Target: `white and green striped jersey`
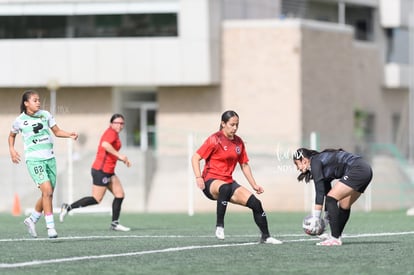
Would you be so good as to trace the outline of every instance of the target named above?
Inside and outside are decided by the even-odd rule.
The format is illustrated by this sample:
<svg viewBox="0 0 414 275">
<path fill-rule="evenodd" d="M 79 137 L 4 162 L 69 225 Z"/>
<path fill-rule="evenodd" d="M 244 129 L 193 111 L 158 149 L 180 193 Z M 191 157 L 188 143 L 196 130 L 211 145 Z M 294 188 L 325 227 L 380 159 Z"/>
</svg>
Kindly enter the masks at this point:
<svg viewBox="0 0 414 275">
<path fill-rule="evenodd" d="M 12 125 L 11 132 L 17 134 L 21 131 L 23 139 L 25 154 L 25 160 L 42 160 L 49 159 L 54 157 L 53 146 L 53 138 L 49 130 L 49 128 L 53 127 L 56 123 L 54 117 L 47 111 L 43 110 L 39 110 L 38 112 L 31 116 L 28 115 L 23 112 L 16 118 Z"/>
</svg>

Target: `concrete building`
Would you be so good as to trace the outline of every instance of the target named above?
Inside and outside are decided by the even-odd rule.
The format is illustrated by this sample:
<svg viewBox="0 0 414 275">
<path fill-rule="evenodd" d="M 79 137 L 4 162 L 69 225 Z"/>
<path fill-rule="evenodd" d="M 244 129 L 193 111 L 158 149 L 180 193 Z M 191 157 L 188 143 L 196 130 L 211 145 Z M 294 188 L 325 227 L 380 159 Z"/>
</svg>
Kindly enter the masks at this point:
<svg viewBox="0 0 414 275">
<path fill-rule="evenodd" d="M 126 189 L 125 210 L 158 212 L 211 211 L 216 207 L 197 190 L 189 167 L 189 157 L 207 136 L 218 129 L 221 112 L 228 109 L 235 109 L 241 117 L 239 135 L 245 140 L 256 180 L 265 187 L 266 193 L 260 196 L 267 211 L 302 211 L 310 208 L 312 188 L 296 181 L 296 172 L 290 158 L 291 151 L 300 146 L 310 146 L 309 136 L 313 131 L 318 137 L 317 148 L 338 147 L 358 152 L 371 159 L 376 170 L 375 185 L 359 206 L 362 210 L 406 207 L 404 199 L 388 205 L 382 197 L 390 180 L 395 182 L 391 190 L 401 190 L 409 181 L 391 153 L 396 148 L 409 158 L 410 139 L 409 56 L 407 47 L 409 1 L 337 0 L 248 1 L 224 0 L 48 1 L 0 1 L 0 94 L 4 103 L 0 116 L 5 147 L 0 147 L 0 160 L 4 168 L 3 177 L 8 183 L 0 210 L 7 211 L 11 206 L 14 193 L 20 194 L 23 207 L 31 207 L 38 195 L 23 165 L 11 165 L 6 140 L 11 122 L 18 115 L 21 94 L 25 89 L 34 88 L 41 93 L 45 109 L 53 111 L 61 128 L 80 132 L 80 141 L 73 143 L 56 139 L 56 149 L 59 168 L 59 181 L 55 196 L 55 205 L 90 193 L 89 170 L 101 132 L 107 127 L 110 115 L 115 112 L 125 113 L 127 124 L 122 135 L 125 153 L 133 160 L 133 167 L 128 169 L 119 165 L 118 173 Z M 112 199 L 109 194 L 101 205 L 109 206 Z M 242 185 L 247 183 L 237 171 L 236 177 Z"/>
</svg>

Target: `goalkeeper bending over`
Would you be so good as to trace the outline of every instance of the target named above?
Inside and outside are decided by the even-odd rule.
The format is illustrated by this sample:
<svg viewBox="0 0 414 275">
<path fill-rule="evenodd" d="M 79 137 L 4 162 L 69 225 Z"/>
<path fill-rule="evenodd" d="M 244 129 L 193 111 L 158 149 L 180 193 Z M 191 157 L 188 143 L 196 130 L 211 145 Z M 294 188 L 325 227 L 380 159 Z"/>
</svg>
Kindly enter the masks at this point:
<svg viewBox="0 0 414 275">
<path fill-rule="evenodd" d="M 360 156 L 347 152 L 341 149 L 327 149 L 321 152 L 304 148 L 300 148 L 294 153 L 293 159 L 297 169 L 302 173 L 298 176 L 298 180 L 308 182 L 313 179 L 316 193 L 314 213 L 321 214 L 324 197 L 326 194 L 326 208 L 329 214 L 329 223 L 331 231 L 331 235 L 321 242 L 316 245 L 329 246 L 333 246 L 342 245 L 341 235 L 350 216 L 351 208 L 352 204 L 356 201 L 365 190 L 369 184 L 372 178 L 372 170 L 369 164 L 364 161 Z M 334 179 L 339 179 L 333 187 L 329 186 Z"/>
</svg>

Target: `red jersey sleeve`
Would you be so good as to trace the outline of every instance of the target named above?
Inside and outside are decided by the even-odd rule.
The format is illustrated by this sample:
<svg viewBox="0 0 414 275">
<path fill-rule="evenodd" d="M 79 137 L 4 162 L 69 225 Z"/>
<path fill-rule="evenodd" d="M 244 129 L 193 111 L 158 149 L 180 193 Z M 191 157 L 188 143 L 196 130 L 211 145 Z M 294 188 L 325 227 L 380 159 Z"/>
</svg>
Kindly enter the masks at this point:
<svg viewBox="0 0 414 275">
<path fill-rule="evenodd" d="M 218 146 L 219 141 L 216 135 L 214 134 L 209 137 L 208 137 L 197 151 L 198 154 L 204 159 L 208 159 L 211 154 L 215 151 L 217 146 Z"/>
</svg>

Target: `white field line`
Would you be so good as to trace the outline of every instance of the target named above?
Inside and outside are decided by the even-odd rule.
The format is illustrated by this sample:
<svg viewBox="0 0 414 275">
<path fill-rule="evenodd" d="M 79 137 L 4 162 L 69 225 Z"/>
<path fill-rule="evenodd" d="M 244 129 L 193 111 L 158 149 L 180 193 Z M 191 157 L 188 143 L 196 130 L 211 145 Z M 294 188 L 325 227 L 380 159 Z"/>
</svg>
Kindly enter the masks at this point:
<svg viewBox="0 0 414 275">
<path fill-rule="evenodd" d="M 42 260 L 37 260 L 26 262 L 8 264 L 6 263 L 0 263 L 0 268 L 14 268 L 21 267 L 38 265 L 55 263 L 70 262 L 86 260 L 97 259 L 101 259 L 119 257 L 136 256 L 150 254 L 172 252 L 199 249 L 211 248 L 230 247 L 241 246 L 256 245 L 258 242 L 252 242 L 250 243 L 232 244 L 210 245 L 203 245 L 180 247 L 162 249 L 156 250 L 140 251 L 127 253 L 109 254 L 98 255 L 90 256 L 72 257 L 56 259 Z"/>
<path fill-rule="evenodd" d="M 3 242 L 11 242 L 34 241 L 39 241 L 70 240 L 94 239 L 108 239 L 131 238 L 178 238 L 213 238 L 213 235 L 200 235 L 196 236 L 186 235 L 97 235 L 95 236 L 76 236 L 60 237 L 56 239 L 50 239 L 46 237 L 36 238 L 32 238 L 26 237 L 28 238 L 4 239 L 0 239 L 0 243 Z M 227 237 L 232 238 L 237 238 L 254 237 L 259 238 L 258 234 L 254 235 L 250 235 L 246 234 L 247 235 L 226 235 Z M 282 234 L 275 237 L 299 237 L 304 236 L 304 234 Z"/>
<path fill-rule="evenodd" d="M 23 267 L 56 263 L 81 261 L 85 260 L 110 258 L 117 257 L 121 257 L 136 256 L 150 254 L 165 253 L 189 250 L 213 248 L 230 247 L 242 246 L 257 245 L 259 242 L 249 242 L 247 243 L 240 243 L 208 245 L 197 245 L 193 246 L 177 247 L 154 250 L 141 251 L 125 253 L 95 255 L 87 256 L 71 257 L 55 259 L 41 260 L 35 260 L 26 262 L 14 263 L 0 263 L 0 269 Z M 57 239 L 59 240 L 69 240 L 90 239 L 133 238 L 186 238 L 190 237 L 193 238 L 197 236 L 169 235 L 125 235 L 121 236 L 95 236 L 73 237 L 65 237 Z M 361 238 L 372 237 L 389 236 L 410 235 L 414 234 L 414 231 L 409 231 L 407 232 L 395 232 L 373 233 L 369 233 L 353 235 L 346 235 L 342 238 Z M 53 241 L 46 238 L 40 238 L 36 239 L 0 239 L 0 242 L 11 242 L 28 241 L 32 240 L 39 241 L 44 240 Z M 311 238 L 305 238 L 290 240 L 282 240 L 286 243 L 289 242 L 298 242 L 319 240 L 316 238 Z M 276 237 L 294 237 L 303 236 L 303 234 L 287 234 L 278 236 Z M 251 235 L 231 235 L 228 237 L 248 237 Z M 213 238 L 210 234 L 209 236 L 198 236 L 202 238 Z"/>
<path fill-rule="evenodd" d="M 101 239 L 108 239 L 131 238 L 190 238 L 213 238 L 213 235 L 201 235 L 197 236 L 185 235 L 98 235 L 94 236 L 76 236 L 60 237 L 56 239 L 42 238 L 22 238 L 0 239 L 0 243 L 3 242 L 12 242 L 35 241 L 49 241 L 64 240 Z M 346 234 L 341 237 L 343 238 L 350 238 L 373 237 L 384 236 L 405 235 L 409 235 L 414 234 L 414 231 L 408 231 L 406 232 L 392 232 L 372 233 L 356 234 L 352 235 Z M 298 241 L 308 241 L 317 240 L 317 238 L 313 238 L 304 234 L 304 233 L 298 234 L 281 234 L 273 236 L 277 238 L 294 237 L 306 237 Z M 259 235 L 225 235 L 229 238 L 259 237 Z M 299 240 L 284 240 L 284 242 L 294 242 Z"/>
</svg>

